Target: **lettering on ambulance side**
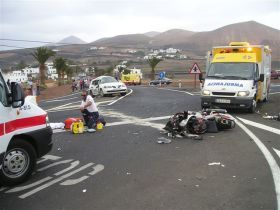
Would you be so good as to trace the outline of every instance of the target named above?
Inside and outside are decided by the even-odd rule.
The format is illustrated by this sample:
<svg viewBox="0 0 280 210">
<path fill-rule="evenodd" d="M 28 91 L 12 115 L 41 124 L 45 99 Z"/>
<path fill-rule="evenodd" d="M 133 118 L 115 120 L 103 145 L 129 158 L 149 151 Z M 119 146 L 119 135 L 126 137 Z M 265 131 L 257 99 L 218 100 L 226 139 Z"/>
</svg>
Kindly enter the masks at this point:
<svg viewBox="0 0 280 210">
<path fill-rule="evenodd" d="M 239 87 L 243 87 L 243 84 L 242 83 L 234 82 L 210 82 L 205 86 L 224 86 Z"/>
<path fill-rule="evenodd" d="M 53 162 L 61 159 L 61 157 L 50 155 L 44 155 L 41 160 L 37 161 L 37 165 L 51 161 L 51 163 L 40 168 L 35 173 L 39 173 L 44 170 L 44 173 L 51 168 L 67 164 L 65 168 L 57 172 L 52 175 L 47 175 L 46 177 L 28 184 L 12 188 L 0 188 L 0 192 L 3 191 L 3 193 L 15 193 L 22 192 L 23 194 L 17 196 L 22 199 L 26 198 L 35 194 L 45 189 L 50 187 L 55 184 L 59 183 L 64 186 L 71 186 L 80 183 L 94 175 L 104 170 L 104 166 L 100 164 L 96 164 L 91 162 L 79 167 L 80 161 L 71 159 L 63 160 L 64 161 Z M 87 172 L 82 173 L 79 178 L 73 179 L 70 177 L 83 171 Z"/>
<path fill-rule="evenodd" d="M 31 108 L 31 106 L 29 105 L 24 105 L 19 108 L 20 111 L 25 110 L 30 110 Z"/>
</svg>

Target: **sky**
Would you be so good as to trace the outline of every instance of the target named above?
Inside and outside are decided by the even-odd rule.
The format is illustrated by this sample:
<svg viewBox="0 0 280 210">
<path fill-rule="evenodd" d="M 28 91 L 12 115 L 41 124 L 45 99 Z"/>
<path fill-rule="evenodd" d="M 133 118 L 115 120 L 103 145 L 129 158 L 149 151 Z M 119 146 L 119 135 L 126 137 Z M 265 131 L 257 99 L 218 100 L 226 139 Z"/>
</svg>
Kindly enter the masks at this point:
<svg viewBox="0 0 280 210">
<path fill-rule="evenodd" d="M 87 42 L 92 42 L 101 38 L 125 34 L 145 33 L 151 31 L 163 32 L 175 28 L 199 32 L 202 31 L 210 31 L 229 24 L 253 20 L 274 28 L 280 29 L 280 0 L 194 0 L 190 1 L 186 0 L 0 0 L 0 50 L 8 50 L 16 48 L 2 45 L 22 47 L 35 47 L 43 44 L 41 43 L 6 41 L 2 39 L 29 40 L 51 42 L 57 42 L 68 36 L 73 35 L 78 37 Z"/>
</svg>

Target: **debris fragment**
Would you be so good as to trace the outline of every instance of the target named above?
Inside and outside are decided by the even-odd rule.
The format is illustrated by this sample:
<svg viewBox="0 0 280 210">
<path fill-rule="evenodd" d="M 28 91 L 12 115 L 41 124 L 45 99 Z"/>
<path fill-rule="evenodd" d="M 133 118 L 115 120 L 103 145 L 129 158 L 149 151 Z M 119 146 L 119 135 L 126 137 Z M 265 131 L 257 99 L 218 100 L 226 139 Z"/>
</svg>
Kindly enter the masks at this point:
<svg viewBox="0 0 280 210">
<path fill-rule="evenodd" d="M 179 178 L 178 181 L 182 181 L 183 180 Z"/>
<path fill-rule="evenodd" d="M 160 144 L 167 144 L 171 143 L 171 140 L 163 137 L 162 137 L 158 138 L 158 139 L 157 143 Z"/>
<path fill-rule="evenodd" d="M 234 175 L 231 177 L 236 178 L 236 176 Z"/>
<path fill-rule="evenodd" d="M 60 148 L 56 149 L 59 151 L 62 149 Z"/>
<path fill-rule="evenodd" d="M 195 187 L 199 187 L 199 185 L 195 185 Z"/>
<path fill-rule="evenodd" d="M 277 114 L 279 115 L 275 115 L 273 116 L 267 115 L 267 113 L 266 112 L 264 116 L 263 117 L 263 118 L 268 119 L 280 121 L 280 113 Z"/>
<path fill-rule="evenodd" d="M 131 175 L 131 173 L 129 172 L 125 173 L 128 175 Z"/>
<path fill-rule="evenodd" d="M 221 163 L 219 162 L 211 162 L 213 163 L 209 163 L 208 166 L 217 165 L 221 165 Z"/>
<path fill-rule="evenodd" d="M 55 129 L 64 129 L 65 125 L 64 123 L 50 123 L 50 127 L 54 130 Z"/>
<path fill-rule="evenodd" d="M 82 192 L 84 193 L 88 190 L 85 189 L 84 188 Z"/>
</svg>

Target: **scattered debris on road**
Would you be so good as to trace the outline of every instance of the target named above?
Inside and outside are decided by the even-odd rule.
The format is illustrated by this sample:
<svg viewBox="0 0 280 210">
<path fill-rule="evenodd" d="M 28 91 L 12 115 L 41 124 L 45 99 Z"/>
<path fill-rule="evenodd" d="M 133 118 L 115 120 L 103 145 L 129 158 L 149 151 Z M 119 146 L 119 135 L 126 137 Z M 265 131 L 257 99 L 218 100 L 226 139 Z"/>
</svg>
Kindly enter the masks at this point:
<svg viewBox="0 0 280 210">
<path fill-rule="evenodd" d="M 188 138 L 192 138 L 196 140 L 202 140 L 201 134 L 207 133 L 216 133 L 222 130 L 235 128 L 235 119 L 230 115 L 229 115 L 225 109 L 207 109 L 199 112 L 187 111 L 177 113 L 172 116 L 166 124 L 163 129 L 167 132 L 167 135 L 174 138 L 180 136 L 186 137 Z"/>
<path fill-rule="evenodd" d="M 263 117 L 263 118 L 268 119 L 280 121 L 280 113 L 277 114 L 279 115 L 270 116 L 272 115 L 267 115 L 267 113 L 266 112 L 264 116 Z"/>
<path fill-rule="evenodd" d="M 225 167 L 225 165 L 220 162 L 211 162 L 213 163 L 209 163 L 208 166 L 212 166 L 217 165 L 223 167 Z"/>
<path fill-rule="evenodd" d="M 157 142 L 159 143 L 157 144 L 168 144 L 172 142 L 171 140 L 163 137 L 159 137 Z"/>
</svg>

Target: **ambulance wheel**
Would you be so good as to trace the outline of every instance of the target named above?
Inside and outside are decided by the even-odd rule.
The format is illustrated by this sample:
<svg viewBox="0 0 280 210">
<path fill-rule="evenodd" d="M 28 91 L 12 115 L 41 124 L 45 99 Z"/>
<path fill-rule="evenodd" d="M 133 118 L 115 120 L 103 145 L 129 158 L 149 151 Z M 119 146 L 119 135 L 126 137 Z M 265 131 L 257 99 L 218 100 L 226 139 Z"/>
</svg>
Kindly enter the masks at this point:
<svg viewBox="0 0 280 210">
<path fill-rule="evenodd" d="M 252 113 L 254 113 L 256 109 L 257 105 L 256 99 L 253 99 L 252 102 L 250 109 L 249 107 L 249 112 Z"/>
<path fill-rule="evenodd" d="M 4 158 L 2 163 L 2 167 L 0 171 L 0 183 L 3 185 L 7 186 L 11 186 L 19 184 L 27 180 L 30 175 L 31 175 L 36 165 L 36 153 L 32 145 L 29 143 L 20 139 L 14 139 L 10 144 Z"/>
</svg>

